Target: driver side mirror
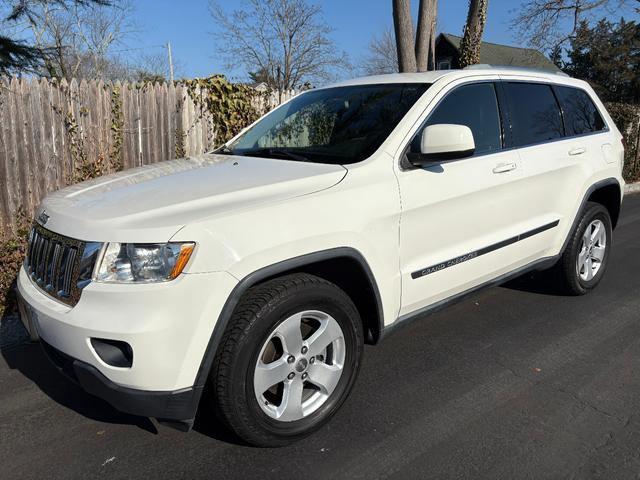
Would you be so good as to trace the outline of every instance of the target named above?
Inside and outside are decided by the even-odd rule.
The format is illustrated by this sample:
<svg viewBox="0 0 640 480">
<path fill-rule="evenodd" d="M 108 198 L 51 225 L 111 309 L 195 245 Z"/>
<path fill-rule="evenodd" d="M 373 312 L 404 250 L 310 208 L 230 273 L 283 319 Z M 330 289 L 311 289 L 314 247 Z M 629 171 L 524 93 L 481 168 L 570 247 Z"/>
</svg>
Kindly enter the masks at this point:
<svg viewBox="0 0 640 480">
<path fill-rule="evenodd" d="M 410 163 L 415 166 L 421 166 L 441 163 L 445 161 L 467 157 L 472 155 L 475 150 L 475 144 L 472 131 L 469 127 L 463 125 L 453 124 L 436 124 L 425 127 L 420 137 L 419 152 L 411 152 L 407 153 L 407 157 Z"/>
</svg>

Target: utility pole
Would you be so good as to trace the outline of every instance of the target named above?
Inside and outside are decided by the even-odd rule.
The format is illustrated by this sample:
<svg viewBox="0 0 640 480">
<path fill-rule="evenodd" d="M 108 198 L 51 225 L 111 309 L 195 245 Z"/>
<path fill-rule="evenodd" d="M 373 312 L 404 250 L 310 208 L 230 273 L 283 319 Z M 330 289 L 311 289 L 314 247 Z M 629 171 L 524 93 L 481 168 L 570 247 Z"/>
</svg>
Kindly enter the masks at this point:
<svg viewBox="0 0 640 480">
<path fill-rule="evenodd" d="M 281 68 L 278 64 L 277 69 L 277 76 L 278 96 L 278 104 L 282 104 L 282 96 L 283 90 L 281 78 L 282 75 Z"/>
<path fill-rule="evenodd" d="M 174 79 L 174 71 L 172 58 L 172 54 L 171 45 L 169 41 L 167 44 L 168 55 L 169 71 L 170 78 L 170 82 L 173 83 Z"/>
</svg>

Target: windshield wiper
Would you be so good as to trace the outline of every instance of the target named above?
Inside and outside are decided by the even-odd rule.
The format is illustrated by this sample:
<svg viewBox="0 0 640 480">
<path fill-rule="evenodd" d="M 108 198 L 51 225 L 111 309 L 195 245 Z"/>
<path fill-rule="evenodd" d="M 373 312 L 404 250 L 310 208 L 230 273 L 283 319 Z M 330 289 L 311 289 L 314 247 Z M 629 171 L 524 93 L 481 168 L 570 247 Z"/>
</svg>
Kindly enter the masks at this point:
<svg viewBox="0 0 640 480">
<path fill-rule="evenodd" d="M 233 154 L 233 151 L 226 145 L 222 145 L 222 146 L 212 152 L 212 153 L 217 154 L 222 154 L 229 155 Z"/>
<path fill-rule="evenodd" d="M 249 156 L 258 156 L 282 158 L 286 158 L 298 161 L 309 161 L 309 158 L 303 155 L 298 154 L 286 149 L 276 148 L 260 148 L 258 149 L 248 150 L 239 152 L 240 155 Z"/>
</svg>

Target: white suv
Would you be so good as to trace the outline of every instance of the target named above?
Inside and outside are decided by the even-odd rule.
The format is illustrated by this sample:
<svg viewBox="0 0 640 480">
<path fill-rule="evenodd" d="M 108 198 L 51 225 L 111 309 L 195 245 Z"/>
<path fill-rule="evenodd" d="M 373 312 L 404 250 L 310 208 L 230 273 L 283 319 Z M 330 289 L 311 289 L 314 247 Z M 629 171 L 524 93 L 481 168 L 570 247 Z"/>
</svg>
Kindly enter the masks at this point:
<svg viewBox="0 0 640 480">
<path fill-rule="evenodd" d="M 149 165 L 70 187 L 48 196 L 39 208 L 30 238 L 29 251 L 18 280 L 22 316 L 33 338 L 39 340 L 53 363 L 86 390 L 126 412 L 152 417 L 188 431 L 202 397 L 243 440 L 256 445 L 284 445 L 315 431 L 337 411 L 355 382 L 365 342 L 375 343 L 396 327 L 488 285 L 493 285 L 528 271 L 555 267 L 560 284 L 569 294 L 585 294 L 603 277 L 622 200 L 623 138 L 589 84 L 560 74 L 488 67 L 362 78 L 303 93 L 269 113 L 212 154 Z"/>
</svg>

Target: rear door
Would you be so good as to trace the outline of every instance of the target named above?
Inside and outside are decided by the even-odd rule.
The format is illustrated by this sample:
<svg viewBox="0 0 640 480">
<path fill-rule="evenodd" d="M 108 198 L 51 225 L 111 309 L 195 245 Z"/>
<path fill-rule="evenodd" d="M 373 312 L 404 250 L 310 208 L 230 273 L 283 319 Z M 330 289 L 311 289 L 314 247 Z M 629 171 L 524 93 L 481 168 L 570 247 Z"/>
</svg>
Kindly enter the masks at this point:
<svg viewBox="0 0 640 480">
<path fill-rule="evenodd" d="M 604 131 L 605 125 L 585 91 L 574 88 L 535 82 L 504 80 L 503 86 L 509 106 L 514 145 L 519 151 L 523 178 L 522 218 L 529 222 L 529 229 L 554 226 L 527 240 L 531 250 L 542 256 L 555 255 L 572 224 L 576 206 L 581 200 L 585 185 L 602 155 L 603 144 L 607 137 L 592 134 Z"/>
</svg>

